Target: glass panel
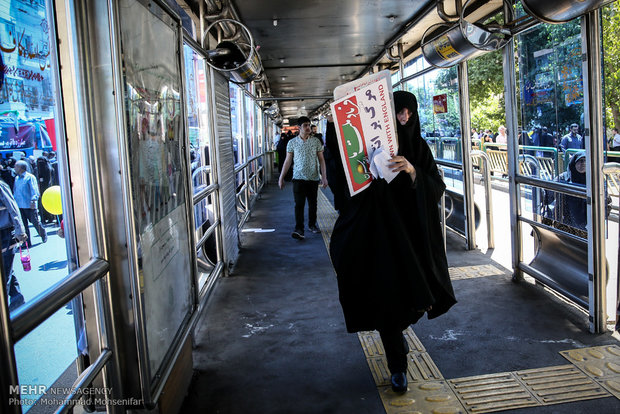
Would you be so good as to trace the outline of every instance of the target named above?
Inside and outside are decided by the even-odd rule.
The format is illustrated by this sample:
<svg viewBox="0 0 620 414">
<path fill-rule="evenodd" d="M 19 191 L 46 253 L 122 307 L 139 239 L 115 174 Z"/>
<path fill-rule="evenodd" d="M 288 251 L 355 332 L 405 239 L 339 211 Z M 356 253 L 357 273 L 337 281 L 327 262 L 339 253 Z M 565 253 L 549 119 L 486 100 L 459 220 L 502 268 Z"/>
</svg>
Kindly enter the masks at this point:
<svg viewBox="0 0 620 414">
<path fill-rule="evenodd" d="M 244 116 L 243 111 L 243 99 L 244 93 L 242 88 L 235 84 L 229 82 L 231 121 L 231 130 L 233 139 L 233 149 L 235 164 L 237 166 L 242 163 L 244 159 L 243 120 Z M 243 173 L 240 172 L 235 175 L 236 190 L 239 191 L 243 182 Z"/>
<path fill-rule="evenodd" d="M 458 95 L 458 87 L 456 67 L 448 69 L 436 70 L 413 79 L 407 82 L 403 89 L 416 95 L 418 102 L 418 112 L 420 119 L 422 135 L 428 143 L 436 159 L 441 159 L 460 162 L 462 160 L 461 151 L 460 111 Z M 413 64 L 419 64 L 417 59 Z M 443 103 L 438 106 L 438 102 Z"/>
<path fill-rule="evenodd" d="M 255 146 L 254 103 L 251 97 L 245 94 L 244 98 L 245 102 L 244 106 L 245 116 L 245 144 L 246 146 L 244 154 L 244 162 L 255 155 Z"/>
<path fill-rule="evenodd" d="M 568 170 L 570 157 L 586 147 L 583 139 L 584 117 L 581 33 L 580 18 L 560 26 L 543 24 L 517 37 L 519 66 L 520 110 L 520 119 L 521 127 L 517 134 L 522 157 L 528 158 L 531 168 L 522 169 L 521 174 L 537 177 L 548 180 L 555 180 L 573 183 Z"/>
<path fill-rule="evenodd" d="M 504 82 L 503 75 L 503 65 L 502 50 L 488 53 L 468 61 L 469 96 L 470 102 L 472 149 L 502 151 L 497 153 L 501 158 L 505 157 L 506 145 L 494 145 L 504 143 L 504 133 L 500 134 L 500 129 L 505 132 Z"/>
<path fill-rule="evenodd" d="M 198 252 L 198 257 L 199 285 L 201 289 L 218 260 L 217 255 L 215 233 L 212 233 Z M 195 210 L 197 226 L 196 233 L 196 240 L 199 241 L 201 237 L 205 234 L 215 221 L 213 201 L 213 195 L 210 195 L 195 206 Z"/>
<path fill-rule="evenodd" d="M 24 413 L 28 411 L 50 413 L 55 411 L 61 404 L 77 377 L 76 359 L 79 353 L 75 335 L 65 335 L 74 329 L 72 314 L 75 302 L 71 302 L 50 317 L 35 329 L 14 345 L 15 350 L 21 396 L 20 404 Z M 105 398 L 103 391 L 96 398 Z"/>
<path fill-rule="evenodd" d="M 585 236 L 583 229 L 573 226 L 570 222 L 559 215 L 556 216 L 553 211 L 554 207 L 559 205 L 567 200 L 565 195 L 561 194 L 535 186 L 524 185 L 520 185 L 521 196 L 520 200 L 521 216 L 528 219 L 550 226 L 581 237 Z M 536 241 L 530 224 L 522 223 L 522 229 L 523 263 L 530 263 L 536 255 Z M 575 197 L 571 197 L 571 203 L 585 203 L 585 199 L 580 199 Z M 584 211 L 581 220 L 585 221 L 585 209 Z M 556 210 L 562 210 L 561 207 Z"/>
<path fill-rule="evenodd" d="M 15 310 L 66 277 L 70 270 L 68 266 L 69 251 L 64 236 L 61 195 L 65 193 L 60 178 L 65 172 L 65 166 L 58 163 L 55 151 L 63 151 L 65 138 L 56 134 L 56 122 L 58 115 L 55 86 L 58 75 L 50 59 L 51 35 L 45 1 L 13 1 L 3 1 L 0 10 L 0 172 L 1 188 L 0 234 L 2 242 L 4 267 L 2 275 L 6 282 L 10 311 Z M 15 346 L 18 371 L 21 384 L 49 387 L 59 378 L 79 353 L 76 339 L 83 330 L 82 308 L 79 299 L 56 314 Z M 21 252 L 17 238 L 25 232 L 28 244 L 22 245 Z M 80 350 L 87 349 L 84 341 L 79 341 Z M 33 394 L 25 399 L 36 399 L 39 395 Z M 31 403 L 22 408 L 27 411 Z"/>
<path fill-rule="evenodd" d="M 256 125 L 257 155 L 263 153 L 263 138 L 264 134 L 263 125 L 263 114 L 258 104 L 254 104 L 255 111 L 255 115 Z"/>
<path fill-rule="evenodd" d="M 233 149 L 235 161 L 235 165 L 238 165 L 242 160 L 240 152 L 243 144 L 242 135 L 243 137 L 242 121 L 243 117 L 242 112 L 242 100 L 243 92 L 241 88 L 234 84 L 230 83 L 230 100 L 231 122 L 231 129 L 233 140 Z"/>
<path fill-rule="evenodd" d="M 187 99 L 186 103 L 190 144 L 191 171 L 193 195 L 212 182 L 210 168 L 210 154 L 208 128 L 207 87 L 204 58 L 197 53 L 188 45 L 184 45 L 186 92 Z M 214 221 L 213 208 L 206 198 L 194 206 L 195 240 L 199 241 L 206 230 Z M 201 289 L 206 280 L 206 275 L 202 274 L 204 266 L 199 266 L 199 289 Z M 215 234 L 208 239 L 208 244 L 215 246 Z M 217 258 L 214 253 L 210 259 L 217 263 Z M 202 252 L 198 252 L 199 257 Z"/>
<path fill-rule="evenodd" d="M 617 45 L 620 37 L 620 3 L 614 2 L 602 8 L 603 54 L 603 73 L 604 115 L 607 148 L 605 162 L 620 162 L 620 135 L 617 130 L 620 126 L 620 105 L 618 98 L 620 91 L 620 67 L 617 62 L 620 57 L 620 50 Z M 618 327 L 616 307 L 618 291 L 618 276 L 619 242 L 620 238 L 618 220 L 607 220 L 606 243 L 606 255 L 609 266 L 608 277 L 608 285 L 607 312 L 609 320 L 615 320 Z M 611 201 L 608 205 L 606 217 L 612 216 L 617 217 L 619 210 L 620 180 L 620 171 L 606 176 L 606 187 L 608 196 Z"/>
<path fill-rule="evenodd" d="M 180 37 L 176 23 L 154 3 L 149 3 L 148 8 L 139 2 L 124 0 L 120 2 L 121 43 L 128 126 L 128 147 L 135 222 L 138 239 L 138 261 L 147 347 L 151 379 L 155 378 L 178 333 L 187 321 L 192 303 L 191 287 L 193 278 L 188 231 L 186 199 L 185 194 L 187 174 L 183 149 L 186 141 L 181 108 L 181 87 Z M 159 53 L 148 53 L 154 49 Z"/>
</svg>

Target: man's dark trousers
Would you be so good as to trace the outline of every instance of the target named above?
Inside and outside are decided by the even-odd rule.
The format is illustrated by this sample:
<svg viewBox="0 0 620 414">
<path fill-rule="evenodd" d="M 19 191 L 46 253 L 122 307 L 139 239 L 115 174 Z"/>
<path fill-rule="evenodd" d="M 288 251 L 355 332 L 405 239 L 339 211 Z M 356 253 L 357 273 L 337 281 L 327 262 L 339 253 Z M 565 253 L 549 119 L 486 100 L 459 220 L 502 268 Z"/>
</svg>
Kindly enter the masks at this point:
<svg viewBox="0 0 620 414">
<path fill-rule="evenodd" d="M 304 231 L 304 216 L 305 200 L 308 199 L 308 222 L 309 226 L 315 226 L 317 217 L 317 205 L 318 181 L 310 181 L 293 179 L 293 188 L 295 204 L 295 229 Z"/>
</svg>

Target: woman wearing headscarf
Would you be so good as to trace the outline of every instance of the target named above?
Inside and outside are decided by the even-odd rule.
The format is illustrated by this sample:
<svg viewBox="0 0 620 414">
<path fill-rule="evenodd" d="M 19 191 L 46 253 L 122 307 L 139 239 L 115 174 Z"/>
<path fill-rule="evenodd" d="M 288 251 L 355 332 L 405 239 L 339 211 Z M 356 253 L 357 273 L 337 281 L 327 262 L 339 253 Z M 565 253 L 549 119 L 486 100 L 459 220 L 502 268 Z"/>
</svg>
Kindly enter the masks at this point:
<svg viewBox="0 0 620 414">
<path fill-rule="evenodd" d="M 392 390 L 404 393 L 407 389 L 407 359 L 408 347 L 402 332 L 426 313 L 430 319 L 440 316 L 456 303 L 449 275 L 439 218 L 438 203 L 445 187 L 427 143 L 421 136 L 415 95 L 397 90 L 394 94 L 399 151 L 390 161 L 397 176 L 389 183 L 382 179 L 375 179 L 367 189 L 349 199 L 335 224 L 330 245 L 330 254 L 338 278 L 339 296 L 345 319 L 347 330 L 351 332 L 378 330 L 383 343 L 391 375 Z"/>
<path fill-rule="evenodd" d="M 587 222 L 587 203 L 585 199 L 554 192 L 547 189 L 544 194 L 544 206 L 546 207 L 543 213 L 544 216 L 555 220 L 559 223 L 582 231 L 577 234 L 583 237 L 587 237 L 585 233 Z M 581 151 L 574 154 L 570 159 L 567 170 L 557 177 L 556 181 L 565 183 L 574 184 L 584 187 L 586 186 L 586 156 L 585 151 Z M 570 232 L 572 230 L 566 229 Z"/>
</svg>

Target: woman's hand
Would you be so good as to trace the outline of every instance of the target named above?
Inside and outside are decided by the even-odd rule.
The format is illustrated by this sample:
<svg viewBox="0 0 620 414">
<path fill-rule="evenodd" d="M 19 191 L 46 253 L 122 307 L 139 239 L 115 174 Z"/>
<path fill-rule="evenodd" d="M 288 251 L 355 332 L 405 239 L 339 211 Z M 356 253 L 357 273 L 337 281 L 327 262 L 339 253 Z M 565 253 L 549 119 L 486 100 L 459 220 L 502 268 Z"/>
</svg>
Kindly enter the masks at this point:
<svg viewBox="0 0 620 414">
<path fill-rule="evenodd" d="M 398 172 L 403 171 L 410 175 L 412 182 L 415 182 L 416 176 L 416 172 L 415 168 L 405 157 L 401 156 L 396 156 L 389 160 L 389 162 L 392 163 L 392 172 Z"/>
</svg>

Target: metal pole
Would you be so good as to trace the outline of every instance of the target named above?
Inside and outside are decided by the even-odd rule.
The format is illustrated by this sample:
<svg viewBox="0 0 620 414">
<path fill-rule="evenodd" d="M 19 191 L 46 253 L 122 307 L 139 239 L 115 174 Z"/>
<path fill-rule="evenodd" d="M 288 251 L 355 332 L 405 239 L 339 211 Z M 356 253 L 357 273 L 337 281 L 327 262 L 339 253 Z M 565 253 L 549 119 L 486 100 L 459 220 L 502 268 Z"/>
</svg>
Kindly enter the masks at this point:
<svg viewBox="0 0 620 414">
<path fill-rule="evenodd" d="M 441 222 L 442 232 L 444 247 L 444 251 L 447 251 L 446 240 L 446 224 L 445 201 L 445 190 L 442 194 L 440 201 L 440 216 Z M 444 172 L 443 168 L 438 168 L 438 170 L 441 176 L 442 180 L 444 179 Z"/>
<path fill-rule="evenodd" d="M 521 228 L 518 218 L 521 214 L 519 202 L 520 198 L 520 189 L 515 180 L 518 170 L 517 158 L 518 152 L 518 143 L 516 133 L 518 126 L 516 90 L 515 56 L 514 49 L 514 40 L 512 39 L 504 46 L 503 53 L 503 70 L 505 91 L 506 123 L 508 137 L 507 146 L 509 186 L 510 223 L 512 239 L 512 254 L 513 280 L 523 280 L 523 273 L 519 266 L 523 259 L 523 251 L 521 233 Z"/>
<path fill-rule="evenodd" d="M 471 152 L 471 158 L 477 157 L 482 159 L 483 167 L 483 174 L 485 193 L 486 214 L 487 226 L 487 231 L 488 249 L 494 249 L 494 227 L 493 214 L 492 191 L 491 181 L 490 160 L 487 154 L 479 150 L 475 150 Z"/>
<path fill-rule="evenodd" d="M 472 164 L 470 156 L 471 142 L 471 125 L 469 105 L 469 90 L 468 85 L 467 62 L 462 62 L 457 66 L 459 92 L 461 131 L 461 140 L 463 175 L 463 189 L 465 209 L 465 228 L 467 243 L 467 249 L 472 250 L 476 248 L 475 231 L 474 196 L 473 173 Z"/>
<path fill-rule="evenodd" d="M 0 320 L 1 324 L 0 339 L 0 392 L 2 412 L 9 414 L 22 413 L 21 405 L 13 402 L 20 400 L 19 385 L 17 369 L 14 350 L 14 345 L 9 308 L 9 303 L 7 291 L 5 283 L 0 283 Z M 0 256 L 0 271 L 4 274 L 4 268 L 1 255 Z M 4 280 L 8 280 L 9 275 L 5 275 Z"/>
<path fill-rule="evenodd" d="M 601 27 L 600 9 L 589 13 L 582 18 L 582 42 L 585 53 L 583 61 L 584 93 L 584 120 L 586 124 L 585 142 L 588 159 L 586 174 L 587 191 L 588 253 L 590 331 L 594 333 L 604 332 L 606 328 L 606 294 L 607 272 L 606 266 L 604 225 L 605 215 L 605 199 L 603 183 L 604 176 L 602 172 L 603 158 L 602 138 L 604 129 L 603 124 L 602 90 Z"/>
<path fill-rule="evenodd" d="M 399 64 L 399 72 L 400 76 L 398 77 L 402 80 L 404 78 L 405 74 L 405 66 L 404 59 L 403 44 L 401 39 L 398 43 Z"/>
</svg>

